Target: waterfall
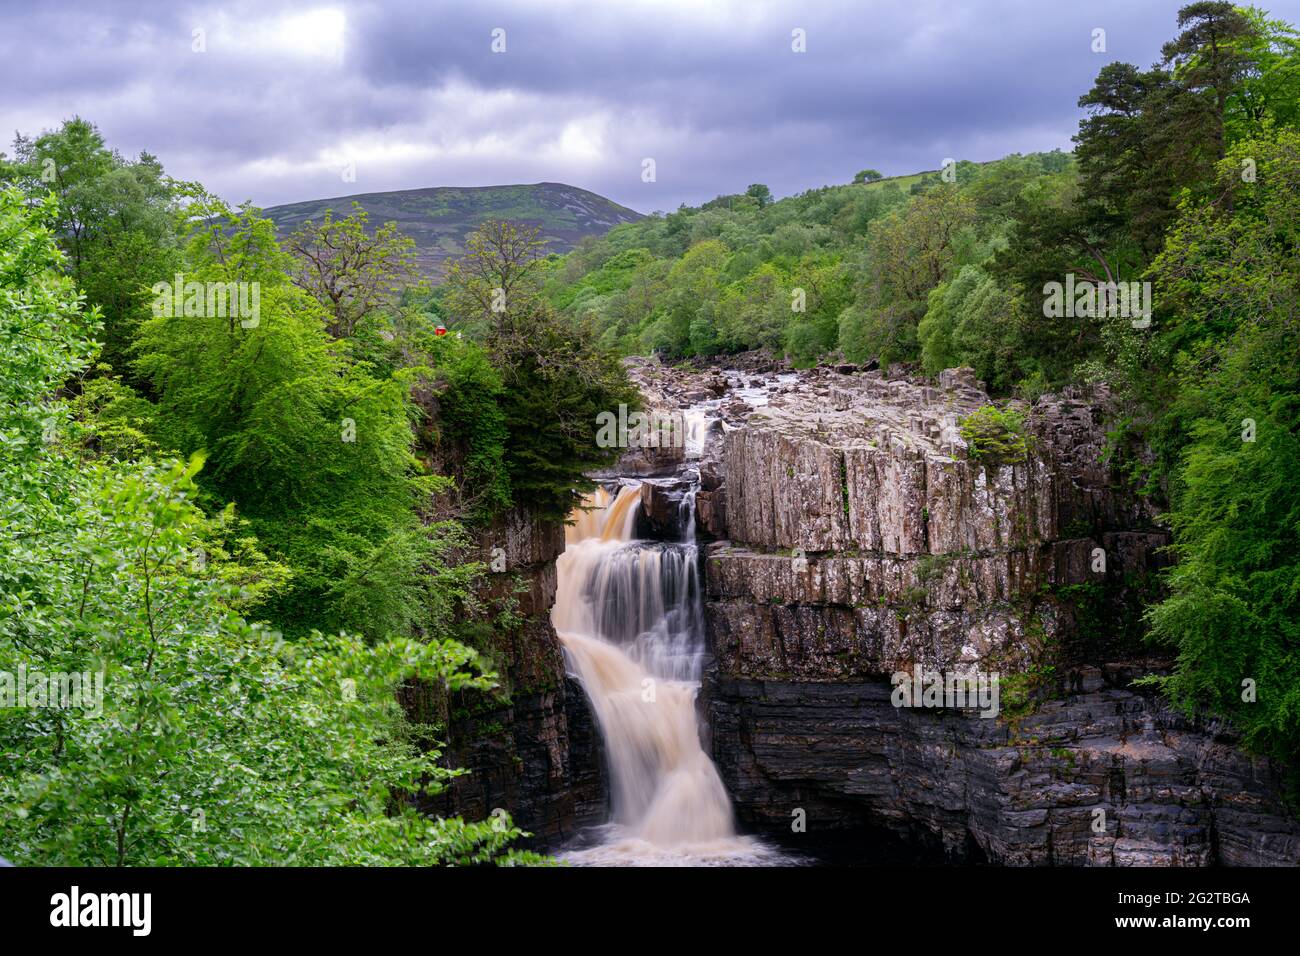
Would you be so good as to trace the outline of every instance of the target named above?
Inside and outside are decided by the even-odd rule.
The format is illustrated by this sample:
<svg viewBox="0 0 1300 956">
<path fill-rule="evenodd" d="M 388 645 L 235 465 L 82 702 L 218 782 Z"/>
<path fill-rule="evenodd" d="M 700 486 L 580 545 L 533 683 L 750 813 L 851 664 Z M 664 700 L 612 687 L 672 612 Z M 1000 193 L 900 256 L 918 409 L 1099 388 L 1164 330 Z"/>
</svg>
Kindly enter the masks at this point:
<svg viewBox="0 0 1300 956">
<path fill-rule="evenodd" d="M 558 589 L 552 619 L 570 665 L 590 698 L 605 747 L 611 784 L 612 816 L 599 845 L 567 854 L 575 863 L 680 863 L 689 864 L 763 862 L 770 852 L 755 840 L 736 836 L 729 798 L 714 765 L 701 745 L 695 707 L 703 657 L 703 621 L 694 526 L 694 492 L 682 501 L 684 540 L 671 543 L 634 540 L 640 486 L 624 485 L 614 497 L 600 488 L 589 497 L 566 530 L 566 550 L 557 561 Z"/>
<path fill-rule="evenodd" d="M 709 427 L 715 419 L 711 414 L 711 410 L 700 407 L 693 407 L 684 411 L 685 433 L 685 457 L 689 459 L 698 459 L 703 452 L 707 438 Z"/>
</svg>

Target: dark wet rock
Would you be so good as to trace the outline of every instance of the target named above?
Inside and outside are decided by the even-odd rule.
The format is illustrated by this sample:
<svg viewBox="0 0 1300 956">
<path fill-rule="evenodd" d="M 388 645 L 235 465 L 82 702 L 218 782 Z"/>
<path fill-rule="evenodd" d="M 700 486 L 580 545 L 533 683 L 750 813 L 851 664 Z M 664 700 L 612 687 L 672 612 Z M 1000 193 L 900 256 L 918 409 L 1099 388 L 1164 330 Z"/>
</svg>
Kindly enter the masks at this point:
<svg viewBox="0 0 1300 956">
<path fill-rule="evenodd" d="M 686 500 L 690 484 L 684 479 L 648 480 L 641 485 L 640 509 L 638 515 L 637 537 L 671 541 L 679 540 L 685 536 L 687 519 Z"/>
<path fill-rule="evenodd" d="M 705 491 L 713 491 L 719 488 L 723 479 L 719 462 L 715 459 L 709 459 L 701 462 L 698 469 L 700 478 L 700 488 Z"/>
<path fill-rule="evenodd" d="M 914 843 L 941 846 L 950 860 L 1015 865 L 1171 866 L 1240 865 L 1295 865 L 1300 859 L 1300 826 L 1281 804 L 1278 775 L 1265 761 L 1247 759 L 1234 744 L 1126 689 L 1107 686 L 1045 702 L 1037 712 L 1017 721 L 985 719 L 973 714 L 892 707 L 887 681 L 723 680 L 710 682 L 706 703 L 714 756 L 742 821 L 753 828 L 789 832 L 793 812 L 805 810 L 808 834 L 867 827 L 885 828 Z"/>
<path fill-rule="evenodd" d="M 539 521 L 527 513 L 515 509 L 476 535 L 482 561 L 492 570 L 485 576 L 479 599 L 489 602 L 511 596 L 517 603 L 518 627 L 494 635 L 494 650 L 503 685 L 495 692 L 466 691 L 447 694 L 431 684 L 408 685 L 401 698 L 412 718 L 432 721 L 446 727 L 445 765 L 471 771 L 452 780 L 441 794 L 419 798 L 417 807 L 435 815 L 460 815 L 470 820 L 487 819 L 497 807 L 508 811 L 517 825 L 533 834 L 526 846 L 557 847 L 584 827 L 603 820 L 607 790 L 594 720 L 580 686 L 565 674 L 563 654 L 549 617 L 556 590 L 555 559 L 564 547 L 563 526 Z"/>
<path fill-rule="evenodd" d="M 720 538 L 725 535 L 726 525 L 726 492 L 720 488 L 712 491 L 701 490 L 696 497 L 697 521 L 697 530 L 707 537 Z"/>
</svg>

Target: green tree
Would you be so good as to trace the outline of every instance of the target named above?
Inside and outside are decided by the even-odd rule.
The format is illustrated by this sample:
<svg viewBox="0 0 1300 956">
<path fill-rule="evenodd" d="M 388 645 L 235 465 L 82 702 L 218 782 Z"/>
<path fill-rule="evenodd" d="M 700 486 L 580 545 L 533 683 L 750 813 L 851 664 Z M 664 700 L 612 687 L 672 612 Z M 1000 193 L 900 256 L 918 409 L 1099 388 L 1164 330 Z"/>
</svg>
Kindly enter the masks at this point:
<svg viewBox="0 0 1300 956">
<path fill-rule="evenodd" d="M 235 502 L 271 551 L 294 569 L 293 587 L 264 608 L 278 623 L 292 630 L 349 628 L 372 636 L 440 632 L 464 589 L 445 562 L 462 543 L 456 526 L 419 518 L 448 480 L 427 474 L 412 452 L 410 374 L 376 377 L 362 364 L 351 361 L 325 327 L 330 314 L 287 278 L 291 259 L 277 244 L 272 223 L 246 208 L 236 212 L 211 199 L 193 221 L 187 249 L 186 281 L 258 284 L 261 315 L 251 325 L 230 316 L 159 314 L 139 330 L 137 370 L 158 397 L 154 437 L 162 447 L 188 454 L 202 450 L 209 461 L 200 482 L 218 503 Z"/>
<path fill-rule="evenodd" d="M 1174 675 L 1159 683 L 1189 712 L 1204 708 L 1230 718 L 1250 746 L 1294 772 L 1300 752 L 1300 658 L 1295 651 L 1300 638 L 1300 498 L 1293 475 L 1300 456 L 1300 279 L 1300 135 L 1290 129 L 1271 138 L 1238 142 L 1219 165 L 1215 200 L 1188 200 L 1153 273 L 1161 322 L 1147 354 L 1135 348 L 1128 357 L 1140 367 L 1142 411 L 1155 425 L 1148 433 L 1166 473 L 1177 563 L 1169 573 L 1170 596 L 1150 611 L 1153 638 L 1177 650 Z M 1255 157 L 1259 174 L 1255 182 L 1242 181 L 1240 162 Z"/>
<path fill-rule="evenodd" d="M 1208 130 L 1212 138 L 1214 160 L 1222 159 L 1226 148 L 1224 126 L 1229 100 L 1253 65 L 1249 50 L 1258 37 L 1255 22 L 1227 0 L 1199 0 L 1180 9 L 1177 22 L 1181 33 L 1162 47 L 1163 63 L 1171 68 L 1181 90 L 1207 101 L 1205 112 L 1207 120 L 1201 128 Z"/>
<path fill-rule="evenodd" d="M 760 209 L 772 203 L 772 195 L 769 187 L 763 184 L 752 184 L 746 188 L 745 195 L 750 197 L 756 200 Z"/>
<path fill-rule="evenodd" d="M 434 372 L 433 384 L 437 397 L 437 413 L 431 424 L 436 432 L 433 447 L 455 459 L 455 471 L 462 476 L 460 487 L 464 512 L 469 520 L 476 523 L 484 523 L 513 504 L 506 454 L 509 428 L 504 409 L 505 391 L 500 373 L 476 343 L 448 335 L 428 343 L 427 349 Z"/>
<path fill-rule="evenodd" d="M 955 277 L 931 290 L 927 312 L 918 326 L 918 337 L 921 343 L 923 367 L 928 374 L 935 375 L 947 368 L 969 365 L 994 392 L 1007 392 L 1027 375 L 1034 364 L 1022 352 L 1024 337 L 1019 303 L 978 266 L 967 265 Z"/>
<path fill-rule="evenodd" d="M 140 323 L 148 317 L 151 303 L 149 288 L 159 281 L 169 281 L 180 264 L 180 251 L 176 236 L 176 223 L 181 203 L 193 188 L 167 179 L 158 160 L 145 152 L 132 163 L 108 148 L 95 125 L 77 117 L 33 139 L 19 138 L 15 145 L 16 161 L 8 174 L 32 201 L 51 192 L 58 200 L 54 232 L 67 256 L 66 265 L 77 285 L 100 310 L 104 345 L 99 361 L 131 380 L 130 344 Z"/>
<path fill-rule="evenodd" d="M 1246 64 L 1246 71 L 1226 100 L 1224 124 L 1229 143 L 1256 136 L 1270 128 L 1295 127 L 1300 124 L 1300 36 L 1292 25 L 1280 20 L 1270 20 L 1261 10 L 1252 7 L 1241 11 L 1251 22 L 1252 29 L 1231 41 Z"/>
<path fill-rule="evenodd" d="M 598 335 L 586 319 L 559 315 L 543 296 L 539 260 L 541 246 L 535 230 L 490 221 L 466 239 L 466 254 L 449 268 L 447 302 L 455 314 L 470 321 L 476 335 L 480 336 L 503 382 L 499 405 L 508 431 L 505 459 L 513 502 L 552 520 L 564 520 L 592 483 L 586 474 L 612 464 L 622 450 L 597 445 L 598 416 L 607 410 L 617 414 L 620 403 L 635 408 L 639 399 L 615 353 L 594 344 Z"/>
<path fill-rule="evenodd" d="M 1213 165 L 1225 154 L 1225 111 L 1247 75 L 1256 69 L 1251 57 L 1260 39 L 1253 21 L 1228 3 L 1203 1 L 1181 8 L 1178 17 L 1179 36 L 1164 45 L 1162 64 L 1144 73 L 1126 63 L 1111 63 L 1101 69 L 1094 86 L 1078 103 L 1089 111 L 1075 138 L 1083 185 L 1083 216 L 1111 248 L 1108 271 L 1116 273 L 1133 260 L 1144 266 L 1159 250 L 1165 232 L 1175 216 L 1177 194 L 1181 188 L 1203 188 L 1213 177 Z"/>
<path fill-rule="evenodd" d="M 445 301 L 448 312 L 470 334 L 481 337 L 494 355 L 503 358 L 513 353 L 527 350 L 532 318 L 536 315 L 542 290 L 542 263 L 546 241 L 539 238 L 541 228 L 522 226 L 502 220 L 489 220 L 465 238 L 466 253 L 450 264 L 445 282 L 447 289 Z"/>
<path fill-rule="evenodd" d="M 846 311 L 840 321 L 840 345 L 848 358 L 859 361 L 877 358 L 883 363 L 912 360 L 920 353 L 915 330 L 926 309 L 930 290 L 946 279 L 956 260 L 959 233 L 974 223 L 974 204 L 955 187 L 945 185 L 920 195 L 902 211 L 896 210 L 871 225 L 862 283 L 855 305 Z"/>
<path fill-rule="evenodd" d="M 327 327 L 332 336 L 351 337 L 365 321 L 375 322 L 399 307 L 402 289 L 416 283 L 419 271 L 414 258 L 415 242 L 399 232 L 395 222 L 388 222 L 368 234 L 368 214 L 354 201 L 352 215 L 336 220 L 328 208 L 320 224 L 309 221 L 287 238 L 285 245 L 297 260 L 292 274 L 295 283 L 319 302 L 329 313 Z"/>
</svg>

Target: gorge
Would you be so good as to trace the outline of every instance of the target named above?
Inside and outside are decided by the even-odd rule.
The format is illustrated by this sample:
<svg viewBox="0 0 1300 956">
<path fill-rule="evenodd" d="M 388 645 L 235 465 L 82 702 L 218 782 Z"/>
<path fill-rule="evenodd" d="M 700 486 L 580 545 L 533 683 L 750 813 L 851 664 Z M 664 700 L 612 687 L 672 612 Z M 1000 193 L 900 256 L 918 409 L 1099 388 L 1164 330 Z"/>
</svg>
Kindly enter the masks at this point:
<svg viewBox="0 0 1300 956">
<path fill-rule="evenodd" d="M 1132 681 L 1169 665 L 1142 642 L 1131 609 L 1162 564 L 1167 537 L 1139 498 L 1124 491 L 1102 462 L 1105 392 L 1044 396 L 1029 411 L 1031 453 L 1025 461 L 997 466 L 971 459 L 957 423 L 988 400 L 967 370 L 945 371 L 937 387 L 848 365 L 799 372 L 762 360 L 743 369 L 688 371 L 634 359 L 629 367 L 651 410 L 686 418 L 684 445 L 629 449 L 565 530 L 530 528 L 531 546 L 512 545 L 512 565 L 532 569 L 531 631 L 548 676 L 544 692 L 520 696 L 490 717 L 508 730 L 492 746 L 468 745 L 484 716 L 453 727 L 454 756 L 475 772 L 457 781 L 448 807 L 468 814 L 505 805 L 539 842 L 579 864 L 791 862 L 818 856 L 819 841 L 839 833 L 870 862 L 874 845 L 899 847 L 914 860 L 1023 865 L 1280 865 L 1300 861 L 1300 827 L 1285 808 L 1276 767 L 1242 752 L 1229 728 L 1177 715 Z M 889 674 L 916 666 L 943 671 L 970 668 L 1003 674 L 1002 714 L 991 721 L 970 710 L 902 709 L 891 704 Z"/>
</svg>

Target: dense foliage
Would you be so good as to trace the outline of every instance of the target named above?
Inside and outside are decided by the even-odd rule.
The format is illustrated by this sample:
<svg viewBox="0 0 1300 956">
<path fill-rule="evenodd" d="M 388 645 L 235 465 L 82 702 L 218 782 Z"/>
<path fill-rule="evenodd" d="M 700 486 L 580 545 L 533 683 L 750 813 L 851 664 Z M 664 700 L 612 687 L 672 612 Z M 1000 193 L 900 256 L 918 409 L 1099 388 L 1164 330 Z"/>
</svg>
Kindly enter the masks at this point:
<svg viewBox="0 0 1300 956">
<path fill-rule="evenodd" d="M 594 322 L 604 343 L 629 354 L 658 351 L 667 358 L 714 355 L 762 347 L 787 354 L 800 366 L 839 351 L 852 360 L 911 361 L 921 359 L 924 334 L 930 363 L 973 364 L 983 377 L 1011 386 L 1040 368 L 1033 355 L 1017 354 L 1004 327 L 1015 290 L 990 274 L 994 254 L 1009 242 L 1012 204 L 1023 192 L 1059 188 L 1075 173 L 1070 156 L 1054 153 L 1010 158 L 990 164 L 958 163 L 953 169 L 957 182 L 946 182 L 941 171 L 893 180 L 865 179 L 861 184 L 826 187 L 764 205 L 748 194 L 720 197 L 707 204 L 617 227 L 547 266 L 546 293 L 558 308 Z M 964 281 L 957 290 L 948 285 L 960 272 Z"/>
<path fill-rule="evenodd" d="M 1153 347 L 1155 361 L 1168 361 L 1174 370 L 1159 391 L 1172 396 L 1167 410 L 1159 417 L 1153 439 L 1168 463 L 1177 563 L 1170 575 L 1172 596 L 1152 611 L 1155 636 L 1180 649 L 1178 667 L 1165 687 L 1184 705 L 1208 704 L 1243 730 L 1249 742 L 1292 767 L 1300 766 L 1300 489 L 1295 478 L 1300 459 L 1300 133 L 1289 130 L 1272 137 L 1238 142 L 1219 165 L 1220 192 L 1213 201 L 1188 202 L 1152 271 L 1170 313 L 1170 329 Z M 1260 172 L 1253 184 L 1240 181 L 1241 161 L 1251 157 Z"/>
<path fill-rule="evenodd" d="M 508 482 L 513 496 L 547 519 L 564 520 L 592 484 L 583 474 L 614 463 L 621 449 L 600 447 L 594 440 L 593 427 L 600 413 L 623 404 L 635 409 L 639 400 L 614 352 L 591 344 L 592 328 L 583 318 L 559 315 L 542 294 L 543 244 L 536 229 L 491 220 L 467 239 L 468 254 L 451 266 L 441 307 L 456 319 L 457 327 L 482 342 L 495 367 L 501 370 L 503 386 L 496 396 L 506 434 L 502 458 L 505 473 L 479 479 L 490 489 L 495 482 Z"/>
<path fill-rule="evenodd" d="M 269 627 L 248 623 L 242 613 L 284 572 L 244 537 L 230 507 L 205 514 L 195 480 L 203 460 L 123 459 L 96 453 L 91 429 L 76 420 L 58 388 L 90 367 L 99 317 L 84 304 L 62 265 L 49 228 L 58 219 L 54 200 L 28 205 L 17 190 L 0 191 L 0 584 L 0 673 L 19 678 L 24 705 L 0 707 L 0 843 L 13 861 L 32 864 L 329 863 L 421 864 L 491 860 L 519 833 L 504 820 L 471 824 L 430 819 L 405 808 L 403 796 L 448 779 L 429 729 L 407 722 L 392 691 L 406 679 L 432 680 L 450 689 L 492 686 L 475 653 L 449 640 L 307 634 L 289 643 Z M 86 677 L 80 685 L 46 688 L 43 679 L 60 673 Z"/>
<path fill-rule="evenodd" d="M 971 457 L 994 467 L 1024 461 L 1028 454 L 1029 446 L 1024 430 L 1024 416 L 1012 408 L 1001 409 L 992 405 L 985 405 L 960 421 L 960 431 L 969 448 Z"/>
</svg>

